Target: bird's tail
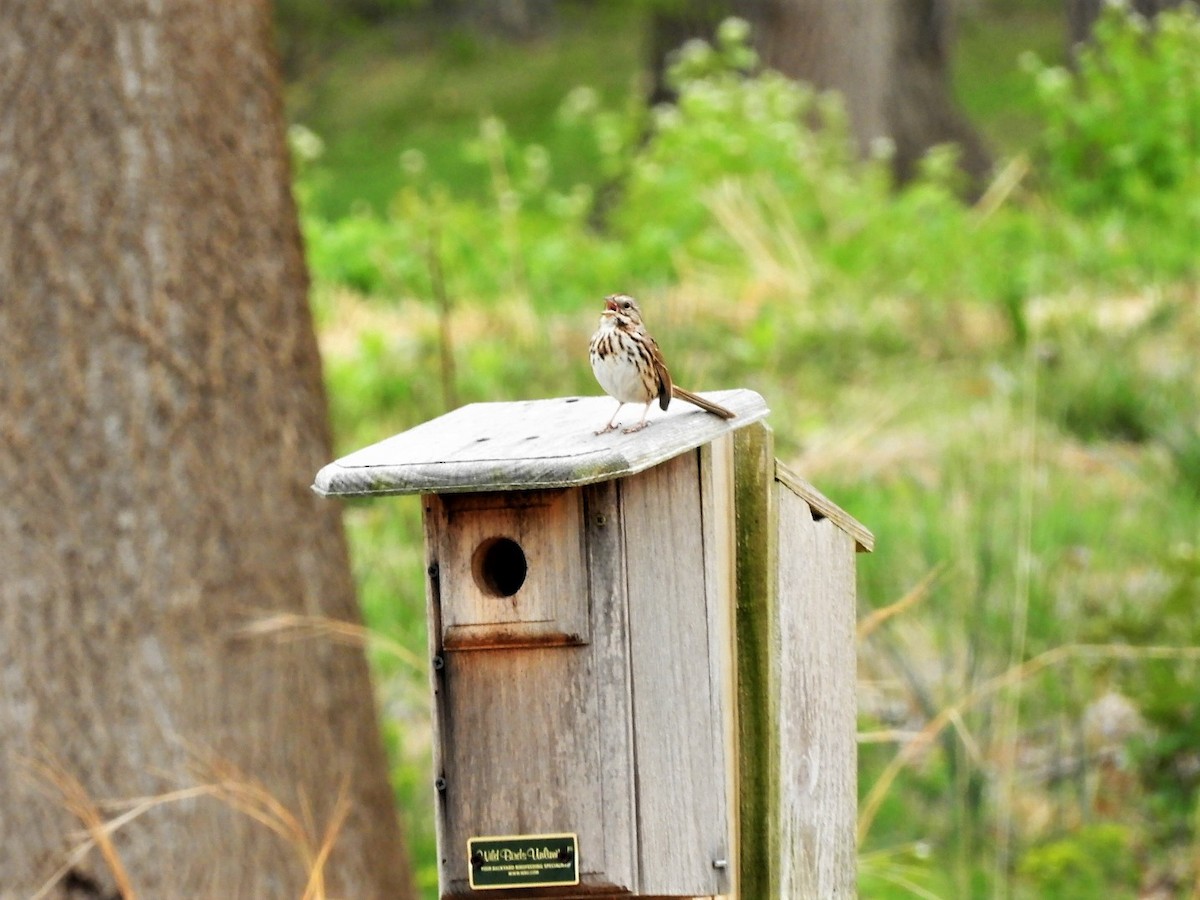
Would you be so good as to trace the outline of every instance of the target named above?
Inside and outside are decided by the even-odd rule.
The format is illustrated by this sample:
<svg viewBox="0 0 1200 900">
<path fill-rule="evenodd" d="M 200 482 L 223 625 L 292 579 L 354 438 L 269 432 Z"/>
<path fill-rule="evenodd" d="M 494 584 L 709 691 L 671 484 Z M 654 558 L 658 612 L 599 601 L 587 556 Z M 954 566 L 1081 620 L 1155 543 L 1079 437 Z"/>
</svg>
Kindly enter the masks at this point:
<svg viewBox="0 0 1200 900">
<path fill-rule="evenodd" d="M 672 393 L 673 397 L 695 405 L 708 412 L 725 419 L 735 418 L 735 413 L 728 409 L 680 387 L 672 385 Z"/>
</svg>

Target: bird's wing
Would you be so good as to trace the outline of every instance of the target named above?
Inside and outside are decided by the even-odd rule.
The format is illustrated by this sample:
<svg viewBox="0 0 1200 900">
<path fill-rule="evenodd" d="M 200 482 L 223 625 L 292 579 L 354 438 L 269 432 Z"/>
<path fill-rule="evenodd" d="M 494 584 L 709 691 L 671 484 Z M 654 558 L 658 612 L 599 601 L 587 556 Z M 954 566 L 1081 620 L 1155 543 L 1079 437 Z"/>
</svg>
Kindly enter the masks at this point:
<svg viewBox="0 0 1200 900">
<path fill-rule="evenodd" d="M 658 388 L 658 397 L 661 409 L 666 410 L 673 395 L 673 388 L 670 374 L 661 351 L 653 337 L 647 334 L 647 341 L 651 352 L 651 356 Z"/>
</svg>

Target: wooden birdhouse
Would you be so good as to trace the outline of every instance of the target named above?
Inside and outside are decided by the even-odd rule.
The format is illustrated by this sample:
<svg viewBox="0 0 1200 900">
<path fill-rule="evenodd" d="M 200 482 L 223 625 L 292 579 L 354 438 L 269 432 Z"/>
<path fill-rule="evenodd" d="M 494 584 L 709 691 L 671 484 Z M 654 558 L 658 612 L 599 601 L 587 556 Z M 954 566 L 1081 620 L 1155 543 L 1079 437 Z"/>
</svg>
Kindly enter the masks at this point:
<svg viewBox="0 0 1200 900">
<path fill-rule="evenodd" d="M 796 885 L 854 895 L 854 552 L 870 547 L 870 533 L 774 463 L 762 397 L 737 389 L 708 395 L 737 413 L 729 422 L 677 402 L 642 432 L 593 434 L 613 411 L 609 398 L 570 398 L 467 406 L 331 463 L 319 472 L 314 488 L 326 496 L 420 493 L 424 511 L 430 651 L 434 704 L 440 896 L 594 897 L 793 897 Z M 802 537 L 802 554 L 783 560 L 779 526 L 797 510 L 779 499 L 780 485 L 801 504 L 808 524 L 831 523 Z M 781 616 L 783 577 L 796 580 L 805 598 Z M 791 865 L 772 850 L 785 836 L 795 844 Z M 798 740 L 799 771 L 782 763 Z M 784 663 L 794 653 L 810 653 L 812 659 Z M 798 791 L 800 812 L 784 808 Z"/>
</svg>

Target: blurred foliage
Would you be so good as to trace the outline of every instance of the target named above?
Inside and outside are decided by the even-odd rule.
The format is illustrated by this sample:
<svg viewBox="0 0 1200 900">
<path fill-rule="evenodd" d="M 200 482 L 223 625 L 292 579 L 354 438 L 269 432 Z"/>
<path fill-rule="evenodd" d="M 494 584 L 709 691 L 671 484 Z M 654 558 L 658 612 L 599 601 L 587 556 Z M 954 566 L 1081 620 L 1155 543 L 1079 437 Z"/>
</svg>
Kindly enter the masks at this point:
<svg viewBox="0 0 1200 900">
<path fill-rule="evenodd" d="M 741 383 L 768 396 L 780 454 L 877 533 L 877 553 L 859 559 L 859 601 L 867 611 L 894 602 L 936 569 L 927 597 L 860 646 L 861 730 L 885 735 L 860 749 L 860 783 L 867 792 L 907 738 L 949 704 L 964 701 L 962 716 L 892 785 L 861 849 L 862 896 L 1105 896 L 1183 873 L 1196 838 L 1197 663 L 1073 657 L 1002 694 L 965 704 L 982 685 L 1041 653 L 1073 644 L 1197 647 L 1200 415 L 1196 141 L 1196 15 L 1175 13 L 1154 29 L 1110 9 L 1077 71 L 1025 62 L 1023 134 L 977 204 L 963 203 L 951 147 L 932 151 L 912 184 L 892 184 L 886 144 L 865 161 L 854 156 L 840 99 L 756 69 L 742 23 L 726 22 L 713 47 L 693 43 L 677 61 L 678 106 L 647 111 L 635 84 L 636 24 L 584 6 L 565 16 L 561 39 L 538 50 L 441 44 L 406 66 L 391 58 L 383 36 L 326 83 L 294 86 L 292 145 L 337 441 L 344 452 L 444 412 L 439 278 L 448 298 L 458 394 L 464 402 L 597 392 L 584 352 L 600 296 L 622 289 L 639 295 L 676 376 L 688 386 Z M 364 611 L 372 626 L 410 650 L 417 663 L 373 652 L 396 769 L 395 781 L 423 891 L 436 885 L 429 772 L 420 514 L 415 500 L 351 505 L 347 517 Z M 1140 711 L 1119 749 L 1094 749 L 1087 724 L 1110 693 Z M 468 82 L 491 83 L 500 99 L 484 109 L 460 92 Z M 1106 777 L 1129 786 L 1124 807 L 1105 805 Z M 1184 115 L 1193 129 L 1172 134 Z"/>
<path fill-rule="evenodd" d="M 1093 41 L 1079 49 L 1074 72 L 1058 66 L 1045 67 L 1032 58 L 1027 63 L 1037 78 L 1038 94 L 1045 127 L 1036 150 L 1041 174 L 1050 190 L 1071 210 L 1081 213 L 1141 214 L 1198 233 L 1200 221 L 1200 8 L 1189 4 L 1164 11 L 1151 22 L 1129 12 L 1126 3 L 1108 3 L 1095 24 Z"/>
<path fill-rule="evenodd" d="M 396 163 L 405 183 L 383 214 L 367 209 L 331 220 L 311 212 L 304 219 L 311 265 L 318 280 L 376 296 L 419 295 L 428 266 L 429 234 L 436 230 L 451 295 L 482 298 L 521 294 L 540 309 L 563 309 L 563 297 L 591 298 L 617 283 L 660 284 L 681 278 L 683 262 L 723 267 L 770 263 L 807 269 L 810 291 L 897 289 L 937 303 L 964 296 L 1001 303 L 1017 332 L 1023 331 L 1023 298 L 1085 279 L 1132 284 L 1144 277 L 1179 277 L 1194 270 L 1193 222 L 1171 213 L 1147 222 L 1154 210 L 1191 209 L 1199 192 L 1180 191 L 1177 181 L 1161 185 L 1162 202 L 1101 220 L 1074 215 L 1079 178 L 1049 177 L 1046 190 L 1033 195 L 1019 187 L 984 214 L 959 202 L 952 148 L 932 152 L 916 182 L 899 191 L 890 183 L 884 146 L 875 160 L 858 161 L 852 151 L 841 101 L 768 72 L 749 79 L 739 73 L 753 62 L 740 26 L 726 26 L 716 48 L 695 43 L 682 54 L 674 74 L 681 87 L 679 105 L 655 110 L 649 120 L 627 103 L 611 109 L 591 88 L 574 88 L 559 107 L 555 128 L 596 160 L 593 179 L 562 187 L 555 179 L 556 160 L 544 144 L 517 142 L 502 119 L 487 117 L 461 151 L 489 196 L 459 196 L 432 174 L 425 152 L 410 148 Z M 1055 172 L 1080 152 L 1073 143 L 1047 141 Z M 1114 26 L 1108 13 L 1099 40 L 1108 40 Z M 1194 173 L 1200 152 L 1189 158 Z"/>
<path fill-rule="evenodd" d="M 486 174 L 464 149 L 466 135 L 477 132 L 481 118 L 496 117 L 525 144 L 544 145 L 556 163 L 550 177 L 554 188 L 567 191 L 578 181 L 595 181 L 596 155 L 579 130 L 559 128 L 554 113 L 570 86 L 586 85 L 601 103 L 636 108 L 641 100 L 637 89 L 645 17 L 618 5 L 559 2 L 553 39 L 516 43 L 486 39 L 472 31 L 422 19 L 391 21 L 331 43 L 318 59 L 300 68 L 286 90 L 290 118 L 319 134 L 326 143 L 324 154 L 308 167 L 305 178 L 310 208 L 333 220 L 363 207 L 382 214 L 408 178 L 403 156 L 409 148 L 420 148 L 431 181 L 453 185 L 456 197 L 481 201 L 489 194 Z"/>
<path fill-rule="evenodd" d="M 1184 833 L 1197 803 L 1197 789 L 1200 784 L 1200 661 L 1185 663 L 1153 662 L 1122 674 L 1122 683 L 1151 727 L 1135 746 L 1137 760 L 1154 810 L 1154 838 L 1168 844 Z M 1161 589 L 1149 595 L 1129 594 L 1107 616 L 1110 632 L 1133 644 L 1153 643 L 1164 631 L 1182 643 L 1200 646 L 1200 623 L 1195 614 L 1200 597 L 1200 546 L 1184 542 L 1167 549 L 1162 556 Z"/>
<path fill-rule="evenodd" d="M 1112 823 L 1102 823 L 1078 828 L 1070 837 L 1052 841 L 1029 850 L 1020 864 L 1019 874 L 1039 897 L 1086 897 L 1103 896 L 1116 888 L 1132 896 L 1139 886 L 1138 865 L 1132 846 L 1134 836 L 1128 828 Z"/>
</svg>

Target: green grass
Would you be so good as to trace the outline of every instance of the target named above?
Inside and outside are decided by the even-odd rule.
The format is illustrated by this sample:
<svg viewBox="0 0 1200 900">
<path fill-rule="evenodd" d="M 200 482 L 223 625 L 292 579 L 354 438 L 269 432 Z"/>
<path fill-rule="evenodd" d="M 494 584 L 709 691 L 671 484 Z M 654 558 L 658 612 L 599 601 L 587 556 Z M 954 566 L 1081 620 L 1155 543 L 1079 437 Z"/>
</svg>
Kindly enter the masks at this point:
<svg viewBox="0 0 1200 900">
<path fill-rule="evenodd" d="M 415 147 L 424 154 L 431 177 L 465 196 L 482 198 L 489 188 L 486 167 L 463 151 L 485 116 L 499 116 L 522 144 L 543 144 L 559 164 L 553 175 L 554 184 L 565 189 L 580 180 L 593 180 L 597 163 L 596 151 L 555 126 L 555 112 L 572 86 L 588 85 L 607 103 L 620 103 L 639 92 L 644 17 L 626 10 L 597 8 L 589 14 L 565 3 L 554 36 L 514 45 L 462 33 L 424 35 L 419 49 L 408 45 L 419 42 L 400 24 L 347 37 L 332 57 L 287 87 L 289 121 L 305 125 L 325 140 L 325 152 L 309 174 L 312 211 L 333 219 L 362 204 L 383 212 L 405 180 L 399 159 L 404 151 Z M 405 50 L 396 50 L 398 29 L 406 33 Z"/>
</svg>

